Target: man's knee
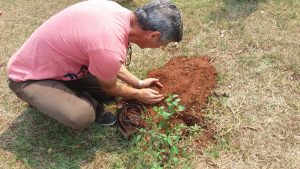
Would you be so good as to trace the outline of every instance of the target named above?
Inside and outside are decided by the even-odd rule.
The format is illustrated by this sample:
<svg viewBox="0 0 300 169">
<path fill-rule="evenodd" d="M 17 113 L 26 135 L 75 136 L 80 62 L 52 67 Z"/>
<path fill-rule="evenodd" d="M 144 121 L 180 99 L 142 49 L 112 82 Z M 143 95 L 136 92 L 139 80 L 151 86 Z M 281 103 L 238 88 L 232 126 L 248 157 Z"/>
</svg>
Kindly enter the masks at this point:
<svg viewBox="0 0 300 169">
<path fill-rule="evenodd" d="M 82 129 L 86 128 L 90 125 L 95 121 L 95 111 L 93 107 L 88 103 L 82 106 L 72 113 L 72 115 L 69 119 L 69 124 L 67 125 L 73 129 Z"/>
</svg>

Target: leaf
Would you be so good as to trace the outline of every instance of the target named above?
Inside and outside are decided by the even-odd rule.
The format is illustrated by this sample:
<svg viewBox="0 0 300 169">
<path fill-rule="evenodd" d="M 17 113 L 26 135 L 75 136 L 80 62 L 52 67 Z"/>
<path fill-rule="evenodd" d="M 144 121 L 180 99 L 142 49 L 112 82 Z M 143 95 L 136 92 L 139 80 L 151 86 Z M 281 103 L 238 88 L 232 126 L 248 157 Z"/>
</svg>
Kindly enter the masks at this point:
<svg viewBox="0 0 300 169">
<path fill-rule="evenodd" d="M 176 99 L 175 102 L 180 102 L 182 100 L 180 99 Z"/>
<path fill-rule="evenodd" d="M 179 151 L 177 147 L 173 146 L 171 150 L 171 152 L 172 152 L 178 155 L 179 153 Z"/>
<path fill-rule="evenodd" d="M 158 155 L 158 159 L 161 160 L 164 158 L 159 154 Z"/>
<path fill-rule="evenodd" d="M 178 158 L 177 157 L 173 157 L 172 159 L 174 162 L 178 162 Z"/>
<path fill-rule="evenodd" d="M 190 127 L 190 131 L 194 133 L 199 132 L 201 129 L 201 127 L 196 124 L 195 125 Z"/>
<path fill-rule="evenodd" d="M 156 106 L 154 106 L 153 109 L 155 112 L 158 112 L 158 107 Z"/>
<path fill-rule="evenodd" d="M 178 104 L 179 103 L 175 101 L 172 103 L 173 106 L 177 106 Z"/>
<path fill-rule="evenodd" d="M 181 138 L 179 137 L 181 136 L 176 135 L 172 136 L 173 138 L 173 140 L 179 140 Z"/>
<path fill-rule="evenodd" d="M 172 110 L 174 106 L 175 105 L 172 104 L 168 105 L 168 110 Z"/>
<path fill-rule="evenodd" d="M 162 115 L 164 119 L 168 119 L 171 115 L 172 114 L 165 111 L 163 111 Z"/>
<path fill-rule="evenodd" d="M 170 97 L 166 99 L 166 102 L 171 102 L 172 100 L 172 98 Z"/>
<path fill-rule="evenodd" d="M 162 167 L 160 167 L 160 164 L 156 162 L 154 164 L 153 162 L 151 169 L 162 169 Z"/>
<path fill-rule="evenodd" d="M 162 138 L 166 138 L 168 136 L 165 134 L 160 134 L 161 139 Z"/>
<path fill-rule="evenodd" d="M 177 109 L 178 112 L 184 111 L 185 110 L 185 106 L 181 105 L 179 105 Z"/>
<path fill-rule="evenodd" d="M 176 110 L 171 109 L 173 110 L 170 111 L 172 117 L 176 112 Z"/>
<path fill-rule="evenodd" d="M 175 94 L 171 97 L 174 98 L 175 98 L 179 96 L 180 95 Z"/>
<path fill-rule="evenodd" d="M 143 133 L 147 131 L 143 128 L 141 128 L 140 127 L 139 132 Z"/>
<path fill-rule="evenodd" d="M 137 141 L 141 140 L 142 135 L 141 137 L 141 135 L 137 135 L 136 140 Z"/>
<path fill-rule="evenodd" d="M 167 128 L 167 125 L 165 120 L 163 120 L 159 122 L 158 127 L 163 129 Z"/>
<path fill-rule="evenodd" d="M 168 137 L 166 140 L 169 145 L 172 145 L 173 144 L 172 140 Z"/>
</svg>

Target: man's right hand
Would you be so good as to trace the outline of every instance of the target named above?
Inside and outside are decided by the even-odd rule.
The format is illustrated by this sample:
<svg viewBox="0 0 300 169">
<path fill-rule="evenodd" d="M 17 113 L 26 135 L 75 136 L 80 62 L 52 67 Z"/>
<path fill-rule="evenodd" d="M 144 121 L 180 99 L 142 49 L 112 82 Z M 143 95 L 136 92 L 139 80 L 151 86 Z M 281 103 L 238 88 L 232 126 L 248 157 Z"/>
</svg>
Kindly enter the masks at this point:
<svg viewBox="0 0 300 169">
<path fill-rule="evenodd" d="M 149 88 L 143 88 L 145 89 L 140 89 L 138 93 L 137 100 L 143 103 L 148 104 L 154 104 L 159 102 L 163 100 L 164 98 L 164 96 L 157 91 Z"/>
<path fill-rule="evenodd" d="M 102 81 L 98 79 L 99 83 L 104 91 L 108 94 L 115 96 L 119 96 L 124 97 L 136 99 L 141 102 L 147 104 L 154 104 L 159 102 L 163 100 L 164 96 L 157 91 L 149 88 L 137 89 L 124 85 L 116 83 L 116 78 L 113 78 L 113 79 L 105 81 L 102 80 Z"/>
</svg>

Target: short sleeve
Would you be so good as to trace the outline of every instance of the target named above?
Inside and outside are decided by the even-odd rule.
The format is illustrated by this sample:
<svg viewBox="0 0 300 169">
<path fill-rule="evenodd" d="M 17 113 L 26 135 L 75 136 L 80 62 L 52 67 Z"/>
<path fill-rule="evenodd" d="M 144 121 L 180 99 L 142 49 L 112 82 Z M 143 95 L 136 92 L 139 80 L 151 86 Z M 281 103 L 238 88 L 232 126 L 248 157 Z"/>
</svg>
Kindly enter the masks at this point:
<svg viewBox="0 0 300 169">
<path fill-rule="evenodd" d="M 110 80 L 116 77 L 124 61 L 123 62 L 122 55 L 113 51 L 108 50 L 104 49 L 95 49 L 97 50 L 92 50 L 88 52 L 89 58 L 89 64 L 88 68 L 89 72 L 101 80 Z"/>
</svg>

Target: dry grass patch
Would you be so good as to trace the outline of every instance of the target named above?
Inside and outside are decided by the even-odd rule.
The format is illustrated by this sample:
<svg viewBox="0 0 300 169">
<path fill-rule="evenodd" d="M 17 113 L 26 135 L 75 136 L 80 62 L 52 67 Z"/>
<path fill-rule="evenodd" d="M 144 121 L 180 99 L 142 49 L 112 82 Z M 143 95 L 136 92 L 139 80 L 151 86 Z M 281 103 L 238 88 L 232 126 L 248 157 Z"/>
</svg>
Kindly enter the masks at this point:
<svg viewBox="0 0 300 169">
<path fill-rule="evenodd" d="M 210 56 L 219 73 L 219 83 L 217 91 L 229 93 L 229 97 L 211 97 L 206 116 L 207 120 L 216 124 L 216 144 L 212 144 L 203 154 L 195 155 L 194 168 L 298 168 L 300 164 L 300 56 L 300 2 L 296 0 L 209 0 L 205 1 L 193 0 L 173 0 L 183 12 L 184 28 L 184 40 L 177 45 L 172 45 L 165 50 L 142 50 L 134 46 L 133 60 L 129 68 L 139 76 L 144 77 L 148 71 L 164 65 L 171 57 L 181 55 L 189 56 L 202 55 Z M 0 18 L 0 60 L 1 95 L 0 114 L 0 168 L 33 168 L 40 166 L 47 168 L 93 168 L 97 167 L 110 168 L 118 168 L 141 167 L 137 162 L 135 167 L 127 163 L 132 154 L 133 149 L 127 149 L 131 143 L 123 141 L 116 133 L 115 129 L 102 130 L 95 126 L 79 136 L 75 136 L 69 131 L 50 119 L 33 110 L 28 108 L 9 91 L 6 85 L 6 63 L 9 58 L 33 31 L 37 27 L 50 16 L 77 0 L 53 1 L 49 2 L 33 0 L 27 1 L 11 0 L 2 0 L 0 4 L 1 10 L 5 12 Z M 143 0 L 135 0 L 131 3 L 137 5 L 147 2 Z"/>
</svg>

